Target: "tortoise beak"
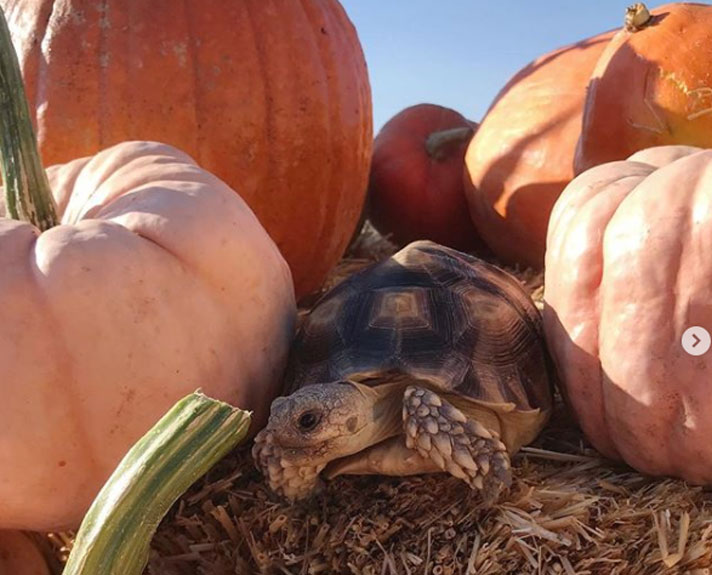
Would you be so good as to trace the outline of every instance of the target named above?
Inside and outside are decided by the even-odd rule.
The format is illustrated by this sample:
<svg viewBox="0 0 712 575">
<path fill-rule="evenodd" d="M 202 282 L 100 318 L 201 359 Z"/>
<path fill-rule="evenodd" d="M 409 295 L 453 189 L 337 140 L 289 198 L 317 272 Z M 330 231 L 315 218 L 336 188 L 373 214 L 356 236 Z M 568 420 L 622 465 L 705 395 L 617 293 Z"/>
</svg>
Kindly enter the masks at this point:
<svg viewBox="0 0 712 575">
<path fill-rule="evenodd" d="M 406 447 L 404 436 L 399 435 L 385 440 L 355 454 L 335 460 L 329 463 L 322 473 L 323 477 L 330 480 L 340 475 L 383 475 L 402 476 L 438 472 L 442 471 L 429 459 L 425 459 L 415 451 Z"/>
</svg>

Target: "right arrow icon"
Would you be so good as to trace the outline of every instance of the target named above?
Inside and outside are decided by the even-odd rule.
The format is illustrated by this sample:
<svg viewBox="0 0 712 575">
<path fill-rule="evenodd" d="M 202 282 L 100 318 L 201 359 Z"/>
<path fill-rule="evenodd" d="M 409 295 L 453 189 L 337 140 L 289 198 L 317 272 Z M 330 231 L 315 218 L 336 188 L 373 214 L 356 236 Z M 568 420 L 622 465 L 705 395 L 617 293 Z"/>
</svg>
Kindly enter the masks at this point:
<svg viewBox="0 0 712 575">
<path fill-rule="evenodd" d="M 712 339 L 709 332 L 704 328 L 700 326 L 693 326 L 684 331 L 681 342 L 683 348 L 689 355 L 696 356 L 702 355 L 708 351 L 712 344 Z"/>
</svg>

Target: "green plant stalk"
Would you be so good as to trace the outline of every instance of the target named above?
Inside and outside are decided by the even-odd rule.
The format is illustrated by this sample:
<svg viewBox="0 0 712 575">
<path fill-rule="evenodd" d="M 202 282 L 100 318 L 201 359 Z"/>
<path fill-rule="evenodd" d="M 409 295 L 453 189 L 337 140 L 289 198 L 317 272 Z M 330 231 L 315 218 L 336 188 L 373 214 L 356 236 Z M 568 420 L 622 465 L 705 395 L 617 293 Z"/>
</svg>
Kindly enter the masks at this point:
<svg viewBox="0 0 712 575">
<path fill-rule="evenodd" d="M 176 500 L 200 477 L 246 436 L 251 418 L 249 413 L 196 392 L 179 401 L 152 429 L 131 448 L 94 500 L 81 525 L 63 575 L 140 575 L 147 563 L 151 539 L 159 523 Z"/>
<path fill-rule="evenodd" d="M 56 208 L 47 177 L 42 165 L 30 116 L 18 60 L 13 46 L 4 12 L 0 9 L 0 167 L 5 189 L 6 208 L 8 215 L 14 219 L 27 221 L 44 231 L 59 223 Z"/>
</svg>

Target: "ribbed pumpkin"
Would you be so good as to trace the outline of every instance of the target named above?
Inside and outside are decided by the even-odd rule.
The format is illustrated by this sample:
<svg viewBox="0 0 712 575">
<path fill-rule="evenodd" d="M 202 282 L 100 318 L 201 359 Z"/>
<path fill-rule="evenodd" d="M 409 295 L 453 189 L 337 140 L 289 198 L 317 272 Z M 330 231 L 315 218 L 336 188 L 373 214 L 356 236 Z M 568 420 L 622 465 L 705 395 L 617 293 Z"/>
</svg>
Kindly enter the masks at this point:
<svg viewBox="0 0 712 575">
<path fill-rule="evenodd" d="M 712 65 L 712 6 L 704 4 L 672 3 L 653 9 L 649 20 L 642 18 L 638 27 L 624 28 L 617 33 L 601 56 L 592 76 L 585 107 L 582 131 L 576 155 L 576 172 L 580 173 L 592 167 L 609 161 L 625 159 L 634 152 L 655 146 L 668 145 L 688 145 L 712 148 L 712 83 L 709 76 Z M 642 4 L 630 8 L 628 15 L 636 9 L 649 16 Z"/>
<path fill-rule="evenodd" d="M 622 459 L 644 473 L 677 476 L 696 483 L 712 484 L 712 395 L 710 391 L 712 351 L 696 357 L 683 351 L 682 336 L 689 327 L 700 326 L 712 331 L 712 211 L 712 151 L 683 146 L 666 146 L 639 151 L 626 161 L 609 162 L 584 172 L 568 185 L 552 211 L 546 256 L 544 321 L 547 339 L 568 400 L 589 440 L 605 455 Z"/>
<path fill-rule="evenodd" d="M 593 68 L 609 37 L 600 35 L 542 56 L 517 73 L 501 91 L 485 116 L 466 153 L 466 191 L 475 227 L 492 250 L 504 261 L 538 267 L 543 265 L 547 225 L 552 206 L 565 186 L 574 177 L 573 164 L 576 145 L 579 135 L 586 86 Z"/>
<path fill-rule="evenodd" d="M 0 528 L 45 529 L 76 526 L 94 495 L 130 445 L 179 397 L 198 388 L 253 412 L 257 428 L 265 420 L 270 402 L 280 390 L 281 374 L 291 339 L 295 312 L 289 269 L 275 246 L 245 203 L 221 181 L 196 166 L 188 156 L 169 146 L 148 142 L 127 142 L 90 157 L 47 169 L 62 224 L 41 233 L 29 223 L 7 219 L 0 201 L 0 377 Z"/>
<path fill-rule="evenodd" d="M 479 239 L 468 212 L 462 177 L 465 150 L 477 126 L 452 109 L 432 104 L 419 104 L 404 109 L 389 120 L 375 138 L 369 183 L 369 216 L 374 225 L 383 235 L 390 235 L 395 242 L 403 244 L 422 239 L 427 239 L 458 249 L 470 249 L 478 245 Z"/>
<path fill-rule="evenodd" d="M 372 141 L 371 95 L 364 57 L 355 30 L 337 0 L 185 0 L 115 0 L 97 3 L 84 0 L 0 0 L 0 6 L 5 10 L 22 67 L 31 109 L 36 114 L 39 143 L 45 166 L 89 155 L 125 140 L 157 140 L 178 147 L 238 191 L 255 212 L 290 264 L 298 296 L 317 288 L 344 251 L 359 219 L 366 191 Z"/>
</svg>

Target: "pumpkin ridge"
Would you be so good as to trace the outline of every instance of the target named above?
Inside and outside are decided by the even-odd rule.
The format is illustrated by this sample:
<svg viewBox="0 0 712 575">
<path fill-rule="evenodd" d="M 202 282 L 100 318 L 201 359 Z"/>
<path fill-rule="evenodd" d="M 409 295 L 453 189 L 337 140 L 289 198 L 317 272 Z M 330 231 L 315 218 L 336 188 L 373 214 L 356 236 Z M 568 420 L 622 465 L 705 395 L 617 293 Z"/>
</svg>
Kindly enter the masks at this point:
<svg viewBox="0 0 712 575">
<path fill-rule="evenodd" d="M 611 401 L 608 392 L 613 384 L 607 376 L 604 367 L 599 359 L 596 363 L 598 370 L 597 378 L 598 382 L 601 409 L 600 414 L 606 436 L 606 443 L 614 449 L 616 457 L 620 457 L 620 449 L 616 439 L 617 425 L 615 421 L 611 421 L 608 415 Z M 595 303 L 595 312 L 597 317 L 602 317 L 605 313 L 605 303 L 602 291 L 603 279 L 605 275 L 607 259 L 605 250 L 602 248 L 597 258 L 600 268 L 594 294 L 592 299 Z M 602 244 L 605 244 L 605 239 L 610 227 L 611 222 L 623 203 L 631 196 L 644 179 L 640 179 L 638 183 L 616 206 L 610 218 L 608 218 L 602 231 Z M 602 345 L 603 332 L 599 321 L 592 326 L 596 331 L 596 349 L 592 351 L 599 358 Z M 640 178 L 636 175 L 616 179 L 615 183 L 631 178 Z M 595 200 L 597 196 L 592 196 L 584 205 Z"/>
<path fill-rule="evenodd" d="M 54 337 L 49 340 L 55 353 L 52 359 L 57 370 L 54 374 L 54 379 L 62 382 L 64 392 L 70 397 L 81 397 L 81 390 L 76 377 L 74 364 L 76 360 L 75 355 L 70 352 L 67 335 L 62 328 L 62 323 L 58 320 L 56 311 L 50 303 L 50 299 L 48 295 L 49 286 L 47 280 L 50 277 L 42 266 L 39 255 L 43 250 L 38 250 L 39 244 L 58 231 L 62 226 L 58 226 L 36 236 L 28 253 L 32 280 L 36 292 L 35 305 L 41 309 L 41 315 L 47 331 L 53 333 Z M 87 432 L 86 420 L 82 412 L 82 402 L 68 401 L 63 404 L 71 416 L 64 419 L 64 423 L 73 427 L 77 432 L 74 437 L 74 441 L 81 441 L 82 447 L 75 452 L 81 455 L 82 461 L 79 466 L 89 465 L 92 473 L 83 475 L 87 477 L 95 477 L 101 475 L 102 467 L 99 463 L 98 452 L 96 447 L 91 439 L 92 435 Z M 84 488 L 85 486 L 77 482 L 76 489 Z M 62 373 L 62 377 L 58 377 L 58 372 Z M 67 467 L 72 463 L 67 460 Z"/>
<path fill-rule="evenodd" d="M 260 101 L 264 116 L 264 125 L 260 132 L 260 147 L 265 161 L 262 165 L 261 176 L 268 175 L 266 179 L 270 179 L 269 174 L 275 173 L 275 156 L 272 152 L 274 125 L 274 104 L 272 94 L 270 78 L 268 73 L 267 58 L 263 44 L 260 40 L 255 21 L 255 16 L 251 8 L 251 2 L 245 2 L 244 7 L 248 19 L 252 42 L 256 56 L 256 67 L 258 71 L 257 76 L 262 87 L 262 91 L 266 96 Z M 276 233 L 273 237 L 281 252 L 284 248 L 282 239 Z M 265 214 L 264 221 L 267 231 L 271 230 L 270 214 Z"/>
<path fill-rule="evenodd" d="M 552 218 L 550 227 L 551 235 L 548 240 L 550 256 L 561 258 L 563 254 L 554 252 L 551 248 L 555 243 L 561 246 L 570 245 L 569 235 L 575 233 L 578 221 L 586 219 L 591 211 L 596 212 L 598 208 L 596 204 L 605 197 L 598 193 L 592 193 L 582 202 L 569 205 L 568 196 L 572 194 L 567 187 L 557 202 L 557 209 L 552 212 Z M 602 423 L 598 433 L 603 432 L 602 444 L 598 441 L 596 447 L 609 457 L 620 457 L 618 446 L 614 439 L 613 430 L 607 416 L 607 393 L 608 385 L 605 371 L 599 360 L 595 362 L 597 373 L 593 379 L 598 391 L 591 395 L 599 397 L 597 412 Z M 587 289 L 591 289 L 589 299 L 597 317 L 601 317 L 604 304 L 601 289 L 606 267 L 605 251 L 601 249 L 600 253 L 589 252 L 589 256 L 596 255 L 595 264 L 599 270 L 595 286 L 587 283 Z M 644 178 L 640 173 L 633 173 L 622 177 L 614 178 L 606 174 L 602 168 L 597 168 L 596 178 L 590 178 L 592 182 L 586 182 L 586 188 L 592 192 L 632 179 L 642 182 Z M 589 339 L 595 343 L 595 349 L 580 348 L 584 354 L 598 358 L 601 347 L 602 330 L 599 322 L 593 322 L 587 329 L 595 332 Z M 600 236 L 605 237 L 612 215 L 605 222 Z M 613 210 L 613 213 L 617 212 L 624 200 L 632 193 L 632 188 Z M 581 265 L 589 269 L 593 267 L 587 259 Z M 588 422 L 577 417 L 581 426 L 588 426 Z M 586 407 L 593 410 L 592 403 Z M 573 406 L 576 414 L 579 410 Z M 594 433 L 587 429 L 586 433 Z"/>
<path fill-rule="evenodd" d="M 337 3 L 334 11 L 326 11 L 325 16 L 327 22 L 332 22 L 334 27 L 341 32 L 335 36 L 346 44 L 354 42 L 357 38 L 355 28 L 341 5 Z M 362 48 L 359 44 L 358 51 L 360 58 L 356 58 L 356 51 L 348 50 L 348 45 L 337 51 L 333 48 L 319 51 L 322 67 L 326 68 L 327 62 L 332 69 L 334 65 L 334 53 L 342 55 L 346 54 L 350 69 L 360 69 L 365 60 Z M 354 207 L 347 205 L 353 202 L 352 196 L 345 194 L 334 200 L 339 212 L 350 208 L 357 211 L 356 216 L 363 212 L 368 185 L 371 157 L 370 152 L 367 156 L 368 165 L 361 178 L 358 206 Z M 332 179 L 345 167 L 357 166 L 362 153 L 362 149 L 354 150 L 349 154 L 344 152 L 343 137 L 339 133 L 339 160 L 338 171 L 331 159 L 330 163 Z M 370 83 L 365 69 L 356 88 L 361 110 L 371 110 Z M 365 147 L 372 145 L 373 135 L 372 121 L 368 121 L 368 129 L 362 130 L 361 139 L 361 145 Z M 332 103 L 333 99 L 329 97 L 329 108 L 339 115 L 350 114 L 349 110 L 342 110 L 342 98 L 336 98 L 336 105 Z M 339 253 L 343 253 L 355 228 L 348 237 L 344 236 L 337 244 Z M 332 128 L 333 124 L 342 125 L 330 117 L 329 128 L 330 140 L 334 138 Z M 332 86 L 333 82 L 327 82 L 327 89 L 330 95 L 338 91 Z M 323 226 L 322 236 L 332 235 L 326 226 Z M 355 225 L 359 224 L 359 217 L 355 217 Z M 338 75 L 330 74 L 325 71 L 326 77 Z M 344 90 L 339 83 L 338 88 Z M 300 0 L 303 6 L 305 0 Z M 316 45 L 319 50 L 319 45 L 317 40 Z M 325 34 L 334 34 L 327 31 Z"/>
<path fill-rule="evenodd" d="M 682 267 L 683 246 L 688 243 L 690 233 L 689 218 L 683 218 L 683 227 L 677 228 L 674 244 L 676 253 L 665 259 L 674 267 L 674 272 L 669 266 L 665 278 L 674 278 L 674 285 L 669 285 L 660 289 L 660 297 L 661 303 L 665 303 L 664 293 L 680 293 L 679 286 L 682 280 L 680 271 Z M 603 421 L 606 427 L 610 440 L 615 447 L 618 455 L 628 461 L 637 456 L 636 452 L 629 453 L 627 449 L 622 449 L 616 438 L 622 436 L 626 438 L 630 437 L 632 431 L 634 435 L 641 432 L 637 429 L 631 430 L 630 425 L 616 417 L 611 405 L 606 403 L 608 395 L 602 388 Z M 605 252 L 606 238 L 611 227 L 617 227 L 617 219 L 623 217 L 630 219 L 630 208 L 621 216 L 616 217 L 620 210 L 627 208 L 627 204 L 637 200 L 636 193 L 641 194 L 647 190 L 640 191 L 642 185 L 657 172 L 665 168 L 658 168 L 647 177 L 643 179 L 620 201 L 613 214 L 608 221 L 604 231 L 602 244 L 605 248 L 600 252 L 604 257 L 605 266 Z M 658 456 L 651 460 L 657 468 L 657 461 L 663 459 L 670 461 L 675 461 L 675 453 L 679 451 L 680 445 L 675 440 L 661 446 L 665 452 L 665 457 Z M 679 317 L 675 312 L 676 300 L 672 299 L 666 310 L 659 314 L 668 317 Z M 602 376 L 601 381 L 609 390 L 613 384 L 610 378 L 605 377 L 605 370 L 602 365 Z M 601 318 L 605 317 L 605 305 L 598 305 L 597 316 Z M 597 355 L 602 348 L 601 342 L 603 330 L 597 325 L 599 337 Z M 671 434 L 675 435 L 675 427 L 671 425 Z M 655 388 L 654 392 L 659 394 L 663 390 Z M 658 399 L 654 398 L 654 403 L 658 403 Z M 648 180 L 646 188 L 651 185 Z M 695 174 L 697 180 L 700 174 Z M 626 221 L 626 227 L 631 225 Z M 617 402 L 612 398 L 611 403 Z M 634 401 L 639 400 L 635 396 Z M 609 411 L 613 417 L 609 417 Z"/>
<path fill-rule="evenodd" d="M 600 352 L 603 338 L 600 322 L 596 322 L 590 327 L 596 331 L 595 337 L 596 349 L 592 351 L 598 359 L 596 363 L 597 371 L 598 392 L 600 399 L 600 414 L 602 426 L 605 431 L 605 442 L 614 449 L 614 456 L 621 457 L 618 445 L 614 438 L 613 424 L 609 421 L 608 412 L 610 402 L 606 390 L 611 386 L 611 382 L 607 379 L 600 357 Z M 596 317 L 602 317 L 604 308 L 602 293 L 602 285 L 606 267 L 605 250 L 602 249 L 597 258 L 600 269 L 592 298 Z M 602 231 L 603 243 L 611 221 L 612 217 L 606 221 Z M 594 200 L 595 196 L 591 196 L 586 204 Z M 620 204 L 615 209 L 614 213 L 618 211 Z M 569 223 L 569 231 L 573 226 Z"/>
<path fill-rule="evenodd" d="M 694 211 L 700 200 L 700 196 L 707 191 L 698 183 L 704 178 L 704 172 L 694 169 L 690 171 L 694 176 L 693 192 L 689 202 L 686 206 L 686 217 L 682 218 L 682 223 L 675 236 L 675 255 L 672 259 L 675 264 L 674 274 L 665 276 L 675 278 L 674 289 L 668 293 L 684 293 L 685 274 L 681 271 L 686 267 L 682 259 L 690 256 L 689 250 L 685 250 L 685 246 L 692 245 Z M 684 428 L 677 419 L 679 411 L 688 412 L 684 399 L 690 392 L 689 382 L 682 382 L 685 391 L 676 395 L 676 414 L 670 426 L 679 439 L 679 443 L 674 440 L 664 444 L 665 452 L 664 460 L 670 462 L 676 462 L 676 455 L 679 451 L 680 445 L 685 445 Z M 682 313 L 676 313 L 676 309 L 684 305 L 689 313 L 688 301 L 678 301 L 678 298 L 671 298 L 670 306 L 671 311 L 665 314 L 677 318 L 683 318 Z M 685 466 L 679 463 L 672 463 L 671 468 L 676 475 L 684 474 Z M 696 154 L 692 154 L 677 161 L 692 163 Z M 690 323 L 686 312 L 684 325 L 680 326 L 679 332 L 682 333 Z M 665 165 L 657 170 L 665 170 Z"/>
<path fill-rule="evenodd" d="M 128 56 L 126 60 L 126 64 L 128 88 L 127 91 L 128 95 L 127 98 L 133 108 L 136 97 L 133 87 L 138 85 L 131 76 L 131 66 L 130 62 L 135 58 L 136 46 L 135 38 L 134 34 L 130 33 L 127 36 L 128 47 L 127 52 Z M 130 2 L 127 12 L 128 27 L 129 31 L 134 30 L 136 26 L 135 17 L 135 10 Z M 128 126 L 129 134 L 136 134 L 136 116 L 131 113 L 125 114 Z"/>
<path fill-rule="evenodd" d="M 198 49 L 195 37 L 193 24 L 194 20 L 192 16 L 192 0 L 183 0 L 184 7 L 183 12 L 186 24 L 188 42 L 187 51 L 189 60 L 191 65 L 193 80 L 193 99 L 192 97 L 195 125 L 195 160 L 198 165 L 202 165 L 203 149 L 204 139 L 202 134 L 203 128 L 201 98 L 201 89 L 202 83 L 199 76 L 198 57 Z"/>
<path fill-rule="evenodd" d="M 37 84 L 33 106 L 37 111 L 38 117 L 40 113 L 40 108 L 46 100 L 47 76 L 48 67 L 46 55 L 44 53 L 44 48 L 47 35 L 50 29 L 50 23 L 55 13 L 55 9 L 57 0 L 50 0 L 50 8 L 48 14 L 41 32 L 38 36 L 38 58 L 36 55 L 37 63 Z M 42 136 L 38 133 L 38 139 Z"/>
<path fill-rule="evenodd" d="M 155 246 L 167 257 L 177 262 L 183 273 L 191 277 L 194 282 L 204 287 L 204 293 L 209 294 L 209 298 L 217 310 L 226 305 L 223 294 L 223 285 L 217 281 L 213 276 L 207 276 L 204 270 L 195 265 L 195 262 L 189 261 L 177 251 L 163 243 L 157 237 L 153 237 L 147 233 L 135 230 L 124 222 L 115 221 L 114 217 L 120 217 L 129 215 L 124 213 L 117 216 L 112 216 L 108 219 L 101 218 L 97 218 L 99 221 L 117 226 L 133 234 L 138 238 L 147 242 Z M 136 192 L 146 191 L 151 194 L 153 185 L 149 185 L 152 186 L 134 190 Z M 158 187 L 163 187 L 160 183 Z"/>
<path fill-rule="evenodd" d="M 138 146 L 122 146 L 131 152 L 119 167 L 107 163 L 103 164 L 94 158 L 103 158 L 102 155 L 88 157 L 86 163 L 76 172 L 70 185 L 73 191 L 62 217 L 67 216 L 73 224 L 88 218 L 97 218 L 95 214 L 87 216 L 92 209 L 96 209 L 100 213 L 118 198 L 128 193 L 140 189 L 128 184 L 114 185 L 115 181 L 125 177 L 124 172 L 130 173 L 134 171 L 146 169 L 146 164 L 159 165 L 165 168 L 172 167 L 183 170 L 192 169 L 191 176 L 197 177 L 176 179 L 174 175 L 151 181 L 151 185 L 156 186 L 162 182 L 188 182 L 201 183 L 205 182 L 205 174 L 200 174 L 200 168 L 191 157 L 179 150 L 171 149 L 159 143 L 162 149 L 149 156 L 139 153 Z M 112 194 L 97 204 L 91 206 L 94 199 L 106 185 L 114 190 Z M 89 192 L 85 195 L 81 195 L 75 191 L 89 187 Z M 100 177 L 87 182 L 85 178 L 89 178 L 99 173 Z M 211 175 L 217 182 L 221 180 Z M 143 188 L 148 182 L 138 187 Z"/>
<path fill-rule="evenodd" d="M 326 81 L 333 68 L 332 56 L 328 50 L 321 50 L 315 28 L 311 23 L 319 18 L 307 9 L 303 0 L 299 0 L 298 4 L 304 17 L 310 24 L 309 28 L 312 39 L 316 57 L 320 64 L 318 67 L 319 75 L 323 78 L 326 92 L 325 115 L 327 121 L 325 126 L 326 130 L 325 139 L 334 145 L 335 141 L 333 130 L 334 120 L 340 111 L 340 104 L 333 105 L 335 87 L 335 83 Z M 312 248 L 311 258 L 319 258 L 319 247 L 326 245 L 333 238 L 328 225 L 322 224 L 318 232 L 319 241 Z M 333 163 L 335 158 L 329 157 L 323 159 L 327 174 L 322 176 L 329 189 L 333 187 L 337 171 Z M 320 207 L 322 212 L 331 213 L 338 213 L 339 198 L 324 194 L 319 199 L 323 202 Z M 338 251 L 343 251 L 344 246 L 338 245 Z M 338 153 L 333 156 L 338 157 Z"/>
<path fill-rule="evenodd" d="M 359 110 L 365 110 L 369 116 L 369 120 L 372 115 L 371 109 L 371 94 L 370 81 L 367 71 L 368 67 L 362 47 L 358 41 L 357 33 L 354 25 L 341 4 L 337 2 L 336 7 L 340 21 L 339 26 L 344 33 L 343 36 L 348 36 L 351 42 L 356 42 L 357 46 L 357 51 L 347 51 L 351 59 L 351 67 L 360 69 L 363 73 L 359 78 Z M 362 136 L 361 143 L 364 149 L 360 150 L 361 155 L 365 154 L 370 162 L 370 152 L 373 136 L 373 128 L 372 121 L 368 121 L 366 130 L 362 130 Z M 368 180 L 368 169 L 362 175 L 364 190 Z M 357 52 L 360 58 L 355 57 Z"/>
<path fill-rule="evenodd" d="M 358 86 L 359 101 L 361 102 L 360 109 L 371 110 L 371 89 L 368 77 L 366 61 L 363 52 L 363 48 L 359 45 L 358 51 L 361 58 L 356 58 L 355 52 L 345 50 L 341 52 L 349 54 L 350 63 L 350 67 L 355 68 L 364 68 L 363 73 L 360 77 L 362 81 Z M 357 39 L 356 34 L 356 29 L 341 5 L 339 5 L 339 26 L 344 32 L 344 37 L 348 36 L 351 37 L 350 42 L 354 42 Z M 366 171 L 364 171 L 361 177 L 361 193 L 358 207 L 356 208 L 359 213 L 363 212 L 368 186 L 368 175 L 370 168 L 372 154 L 368 153 L 366 156 L 368 164 Z M 367 130 L 361 132 L 361 142 L 363 146 L 370 146 L 373 140 L 373 124 L 369 121 Z M 348 246 L 348 240 L 344 239 L 340 248 L 342 252 Z M 358 156 L 354 151 L 353 161 L 358 163 Z M 346 202 L 351 199 L 345 195 L 342 201 Z M 345 156 L 342 153 L 342 162 Z"/>
<path fill-rule="evenodd" d="M 103 0 L 98 8 L 99 14 L 99 35 L 97 56 L 98 88 L 99 94 L 98 103 L 100 120 L 96 124 L 97 134 L 99 145 L 102 147 L 106 146 L 105 125 L 103 118 L 107 117 L 107 97 L 102 96 L 109 93 L 107 73 L 108 65 L 110 56 L 108 52 L 108 31 L 110 28 L 108 0 Z"/>
</svg>

